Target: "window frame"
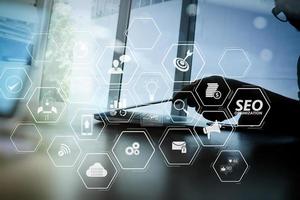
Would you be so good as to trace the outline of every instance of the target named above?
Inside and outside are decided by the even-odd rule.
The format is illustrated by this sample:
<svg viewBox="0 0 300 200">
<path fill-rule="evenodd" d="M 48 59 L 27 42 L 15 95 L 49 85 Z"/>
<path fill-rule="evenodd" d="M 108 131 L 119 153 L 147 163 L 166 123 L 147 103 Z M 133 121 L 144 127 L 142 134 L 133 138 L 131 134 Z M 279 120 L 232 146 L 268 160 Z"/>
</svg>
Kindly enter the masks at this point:
<svg viewBox="0 0 300 200">
<path fill-rule="evenodd" d="M 196 23 L 197 15 L 190 15 L 186 12 L 190 5 L 194 5 L 196 10 L 198 7 L 198 0 L 182 0 L 181 8 L 180 25 L 179 31 L 178 44 L 194 44 L 195 35 L 196 27 Z M 118 59 L 121 55 L 126 53 L 127 41 L 127 37 L 125 33 L 128 28 L 130 19 L 131 12 L 132 0 L 123 1 L 121 0 L 120 2 L 118 20 L 116 36 L 116 41 L 123 43 L 124 47 L 124 51 L 121 53 L 114 50 L 113 59 Z M 107 108 L 109 108 L 110 102 L 114 99 L 120 100 L 121 94 L 122 85 L 122 81 L 123 75 L 122 74 L 116 75 L 110 77 L 109 93 L 108 97 Z M 191 69 L 187 72 L 181 72 L 178 70 L 174 69 L 175 76 L 174 77 L 173 93 L 182 89 L 186 84 L 190 82 L 191 78 L 192 64 L 193 57 L 192 55 L 189 64 Z M 185 57 L 185 52 L 187 51 L 187 47 L 184 47 L 184 45 L 178 45 L 177 53 L 177 57 Z M 172 105 L 171 112 L 172 115 L 186 116 L 186 113 L 183 111 L 179 111 L 175 110 Z M 122 70 L 124 67 L 124 62 L 121 66 Z M 187 108 L 187 105 L 184 106 Z"/>
</svg>

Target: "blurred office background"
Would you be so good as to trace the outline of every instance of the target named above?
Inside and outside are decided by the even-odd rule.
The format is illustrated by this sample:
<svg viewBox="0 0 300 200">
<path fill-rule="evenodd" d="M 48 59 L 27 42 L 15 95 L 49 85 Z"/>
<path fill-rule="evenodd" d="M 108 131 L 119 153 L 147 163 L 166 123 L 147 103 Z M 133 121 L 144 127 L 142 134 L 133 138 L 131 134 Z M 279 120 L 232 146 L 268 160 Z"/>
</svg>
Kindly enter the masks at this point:
<svg viewBox="0 0 300 200">
<path fill-rule="evenodd" d="M 293 99 L 297 99 L 297 60 L 300 54 L 300 34 L 287 23 L 281 23 L 272 15 L 271 10 L 274 6 L 274 0 L 198 0 L 198 5 L 192 4 L 185 10 L 181 10 L 183 0 L 132 0 L 129 25 L 140 19 L 147 19 L 145 23 L 137 23 L 135 28 L 122 31 L 129 37 L 126 44 L 116 40 L 119 14 L 124 12 L 124 7 L 120 7 L 121 0 L 0 0 L 0 75 L 12 68 L 24 69 L 32 81 L 32 86 L 24 75 L 23 80 L 29 90 L 22 99 L 8 99 L 2 91 L 0 95 L 0 123 L 1 131 L 10 135 L 16 124 L 22 121 L 34 121 L 25 105 L 36 87 L 57 87 L 63 95 L 54 97 L 58 103 L 66 102 L 69 106 L 60 121 L 68 122 L 62 127 L 53 125 L 38 124 L 44 138 L 42 146 L 36 154 L 17 154 L 9 138 L 2 134 L 0 142 L 1 186 L 1 194 L 15 195 L 20 199 L 83 199 L 90 195 L 99 198 L 99 192 L 87 191 L 76 173 L 76 169 L 55 169 L 45 152 L 52 138 L 57 135 L 74 135 L 69 124 L 77 109 L 89 107 L 105 112 L 109 101 L 109 92 L 111 77 L 108 71 L 113 65 L 113 48 L 106 48 L 116 45 L 127 45 L 138 65 L 125 63 L 121 89 L 121 97 L 126 97 L 128 106 L 150 102 L 147 80 L 151 81 L 153 77 L 144 74 L 154 74 L 159 78 L 153 99 L 158 101 L 172 96 L 175 74 L 174 65 L 162 66 L 165 55 L 176 58 L 178 49 L 169 49 L 178 42 L 182 13 L 188 16 L 196 16 L 195 29 L 195 45 L 201 54 L 205 63 L 202 70 L 202 60 L 194 56 L 192 64 L 191 78 L 188 82 L 212 74 L 224 74 L 218 63 L 225 51 L 229 52 L 228 59 L 223 61 L 227 67 L 226 76 L 235 75 L 241 65 L 250 66 L 244 75 L 234 78 L 255 84 Z M 153 158 L 150 170 L 144 173 L 123 174 L 115 185 L 111 193 L 101 193 L 104 197 L 135 196 L 147 195 L 151 199 L 167 199 L 163 197 L 186 198 L 186 194 L 195 198 L 226 194 L 233 198 L 244 197 L 246 193 L 255 196 L 260 195 L 273 195 L 274 199 L 286 196 L 293 188 L 298 181 L 286 161 L 292 159 L 292 154 L 283 154 L 292 151 L 299 147 L 288 147 L 293 139 L 276 137 L 247 137 L 242 134 L 233 134 L 229 148 L 241 150 L 257 169 L 251 171 L 247 184 L 225 184 L 221 186 L 213 171 L 207 171 L 217 155 L 219 149 L 206 149 L 192 170 L 184 168 L 167 168 L 159 156 Z M 95 143 L 81 142 L 86 152 L 108 151 L 120 130 L 109 131 Z M 171 106 L 167 104 L 145 107 L 138 110 L 163 114 L 170 113 Z M 5 76 L 0 78 L 0 88 L 6 85 Z M 27 140 L 20 140 L 30 144 L 33 140 L 28 133 Z M 193 183 L 188 177 L 194 177 L 202 186 Z M 149 41 L 155 41 L 155 45 L 150 48 L 138 48 L 149 47 Z M 163 131 L 153 131 L 158 133 L 155 139 L 159 138 Z M 139 192 L 133 187 L 135 184 L 142 188 Z M 11 120 L 11 114 L 16 120 L 10 124 Z M 277 163 L 279 157 L 285 161 Z M 250 157 L 251 153 L 255 154 L 255 159 Z M 40 102 L 39 96 L 33 101 Z M 269 174 L 265 174 L 267 164 Z M 1 130 L 6 125 L 8 130 Z M 284 144 L 277 148 L 277 143 Z M 153 185 L 150 191 L 148 185 Z M 262 143 L 267 146 L 261 148 Z"/>
<path fill-rule="evenodd" d="M 125 45 L 131 49 L 138 64 L 137 71 L 134 70 L 125 62 L 121 97 L 129 97 L 127 105 L 134 105 L 148 102 L 147 88 L 141 88 L 144 84 L 138 82 L 144 80 L 143 73 L 159 73 L 162 79 L 155 93 L 154 100 L 161 100 L 172 96 L 173 82 L 175 71 L 174 66 L 168 66 L 164 69 L 162 62 L 172 44 L 178 43 L 181 13 L 181 0 L 132 0 L 129 25 L 138 19 L 152 19 L 156 27 L 137 23 L 135 28 L 127 30 L 128 40 L 126 44 L 116 40 L 120 1 L 116 0 L 58 0 L 45 2 L 31 0 L 5 1 L 1 0 L 0 4 L 1 16 L 0 42 L 1 73 L 7 68 L 23 65 L 27 70 L 31 68 L 36 70 L 29 71 L 36 86 L 59 87 L 65 99 L 56 99 L 66 101 L 72 104 L 89 104 L 106 111 L 110 76 L 106 71 L 112 66 L 113 50 L 104 51 L 106 46 Z M 195 44 L 199 50 L 205 62 L 203 70 L 201 60 L 194 57 L 192 65 L 191 81 L 212 74 L 224 74 L 219 65 L 220 59 L 226 49 L 239 49 L 245 52 L 229 51 L 228 59 L 224 61 L 226 66 L 246 65 L 249 61 L 249 68 L 243 77 L 235 77 L 243 81 L 259 85 L 265 88 L 291 98 L 297 99 L 297 84 L 296 65 L 300 50 L 299 43 L 300 36 L 294 28 L 287 23 L 281 23 L 272 15 L 271 10 L 274 6 L 274 2 L 261 0 L 249 1 L 242 0 L 231 2 L 223 0 L 200 0 L 197 5 L 191 5 L 186 11 L 187 15 L 196 15 Z M 74 46 L 79 41 L 87 45 L 85 58 L 80 58 L 80 54 L 74 53 Z M 12 109 L 14 102 L 1 97 L 1 108 L 4 112 Z M 149 39 L 155 36 L 159 37 L 152 49 L 136 48 L 133 43 L 138 43 L 141 47 L 148 45 Z M 159 113 L 168 112 L 169 106 L 161 110 L 159 106 L 145 107 L 143 111 L 154 110 Z M 226 70 L 227 77 L 235 73 L 238 68 L 232 67 Z M 170 51 L 171 56 L 176 57 L 176 51 Z M 37 55 L 47 62 L 39 62 Z M 36 58 L 32 62 L 30 53 Z"/>
</svg>

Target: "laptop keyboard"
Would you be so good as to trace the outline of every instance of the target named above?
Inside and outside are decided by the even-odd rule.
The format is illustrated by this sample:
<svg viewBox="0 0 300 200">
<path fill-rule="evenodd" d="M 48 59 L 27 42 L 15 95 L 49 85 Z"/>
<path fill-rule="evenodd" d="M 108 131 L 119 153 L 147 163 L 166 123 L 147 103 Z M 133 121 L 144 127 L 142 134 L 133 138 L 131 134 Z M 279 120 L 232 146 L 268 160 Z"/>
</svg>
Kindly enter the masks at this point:
<svg viewBox="0 0 300 200">
<path fill-rule="evenodd" d="M 95 114 L 95 118 L 96 120 L 100 120 L 99 115 L 100 115 L 102 119 L 106 119 L 106 121 L 113 122 L 120 122 L 120 123 L 124 122 L 140 124 L 144 125 L 148 125 L 159 126 L 176 124 L 178 125 L 182 124 L 186 124 L 187 118 L 183 116 L 172 116 L 172 119 L 170 115 L 160 115 L 151 113 L 135 112 L 126 111 L 126 114 L 121 112 L 107 112 L 103 113 Z"/>
</svg>

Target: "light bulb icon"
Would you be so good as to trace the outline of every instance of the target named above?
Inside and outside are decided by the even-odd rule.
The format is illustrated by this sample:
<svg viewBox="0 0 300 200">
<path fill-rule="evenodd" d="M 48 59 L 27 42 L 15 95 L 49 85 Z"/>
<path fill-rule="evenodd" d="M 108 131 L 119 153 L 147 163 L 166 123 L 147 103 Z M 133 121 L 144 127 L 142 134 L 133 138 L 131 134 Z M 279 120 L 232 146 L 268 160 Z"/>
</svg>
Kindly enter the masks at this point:
<svg viewBox="0 0 300 200">
<path fill-rule="evenodd" d="M 159 88 L 157 82 L 151 79 L 150 81 L 146 82 L 146 90 L 148 94 L 149 98 L 150 101 L 154 101 L 154 98 Z"/>
</svg>

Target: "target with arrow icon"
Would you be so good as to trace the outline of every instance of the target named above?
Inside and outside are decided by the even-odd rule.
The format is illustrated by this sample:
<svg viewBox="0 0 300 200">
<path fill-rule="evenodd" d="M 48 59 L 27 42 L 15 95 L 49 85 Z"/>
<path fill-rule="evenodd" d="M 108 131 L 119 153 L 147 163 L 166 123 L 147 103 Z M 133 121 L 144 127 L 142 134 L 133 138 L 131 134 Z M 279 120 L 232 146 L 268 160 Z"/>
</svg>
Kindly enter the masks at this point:
<svg viewBox="0 0 300 200">
<path fill-rule="evenodd" d="M 173 63 L 176 68 L 177 69 L 182 72 L 187 72 L 190 68 L 189 63 L 185 60 L 188 60 L 186 59 L 193 55 L 193 52 L 189 50 L 186 53 L 186 54 L 185 58 L 180 58 L 178 57 L 173 60 Z"/>
</svg>

